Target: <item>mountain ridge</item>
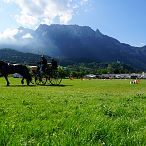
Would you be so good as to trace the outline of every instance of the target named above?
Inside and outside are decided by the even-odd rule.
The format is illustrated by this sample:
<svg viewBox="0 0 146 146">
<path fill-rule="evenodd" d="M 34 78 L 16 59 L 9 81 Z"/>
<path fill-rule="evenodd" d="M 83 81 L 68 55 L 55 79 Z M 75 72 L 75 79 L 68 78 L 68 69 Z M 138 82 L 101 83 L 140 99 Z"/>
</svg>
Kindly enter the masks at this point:
<svg viewBox="0 0 146 146">
<path fill-rule="evenodd" d="M 82 58 L 90 59 L 95 61 L 104 62 L 114 62 L 118 60 L 124 63 L 129 64 L 135 67 L 136 68 L 145 69 L 146 71 L 146 46 L 140 47 L 135 47 L 128 44 L 122 43 L 116 39 L 112 37 L 102 34 L 98 29 L 95 31 L 91 28 L 89 26 L 69 25 L 64 25 L 54 24 L 50 25 L 42 24 L 35 30 L 33 30 L 25 28 L 20 27 L 18 32 L 15 36 L 15 39 L 19 41 L 17 42 L 22 42 L 22 44 L 13 45 L 12 49 L 19 50 L 19 51 L 32 53 L 39 54 L 46 54 L 44 55 L 60 58 L 65 58 L 70 59 L 76 61 L 80 60 L 84 61 L 86 60 Z M 9 48 L 11 48 L 11 45 L 9 45 Z M 0 48 L 5 48 L 4 46 Z"/>
</svg>

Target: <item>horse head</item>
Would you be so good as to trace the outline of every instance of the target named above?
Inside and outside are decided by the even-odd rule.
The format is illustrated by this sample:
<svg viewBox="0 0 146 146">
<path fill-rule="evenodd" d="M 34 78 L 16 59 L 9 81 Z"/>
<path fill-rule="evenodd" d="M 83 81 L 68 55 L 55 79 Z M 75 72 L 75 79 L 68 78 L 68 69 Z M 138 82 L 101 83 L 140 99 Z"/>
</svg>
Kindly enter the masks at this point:
<svg viewBox="0 0 146 146">
<path fill-rule="evenodd" d="M 3 61 L 0 60 L 0 68 L 2 68 L 2 66 L 7 65 L 7 63 Z"/>
</svg>

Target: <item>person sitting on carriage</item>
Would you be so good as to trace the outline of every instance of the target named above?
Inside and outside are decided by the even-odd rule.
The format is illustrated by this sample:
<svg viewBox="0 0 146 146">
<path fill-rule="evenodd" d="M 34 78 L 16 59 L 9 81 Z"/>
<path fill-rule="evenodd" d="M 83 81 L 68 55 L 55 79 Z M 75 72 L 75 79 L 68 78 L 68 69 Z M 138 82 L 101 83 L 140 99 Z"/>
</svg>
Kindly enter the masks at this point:
<svg viewBox="0 0 146 146">
<path fill-rule="evenodd" d="M 52 59 L 51 62 L 51 69 L 53 70 L 57 69 L 58 65 L 56 60 Z"/>
<path fill-rule="evenodd" d="M 41 57 L 40 63 L 39 61 L 40 67 L 39 69 L 40 73 L 44 73 L 46 69 L 47 63 L 47 61 L 45 57 L 44 56 L 43 54 Z"/>
</svg>

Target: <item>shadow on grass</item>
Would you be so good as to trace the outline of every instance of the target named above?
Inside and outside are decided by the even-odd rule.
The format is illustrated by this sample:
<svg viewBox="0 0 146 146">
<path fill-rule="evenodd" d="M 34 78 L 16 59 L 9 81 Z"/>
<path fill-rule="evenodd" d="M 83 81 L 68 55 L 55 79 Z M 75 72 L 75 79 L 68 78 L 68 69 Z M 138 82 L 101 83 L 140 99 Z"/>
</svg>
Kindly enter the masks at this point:
<svg viewBox="0 0 146 146">
<path fill-rule="evenodd" d="M 41 85 L 35 85 L 38 86 L 48 86 L 61 87 L 72 86 L 74 85 L 62 85 L 64 84 L 57 85 L 47 84 L 43 85 L 39 84 Z"/>
<path fill-rule="evenodd" d="M 8 86 L 6 85 L 1 85 L 4 87 L 9 87 L 7 88 L 12 87 L 33 87 L 37 85 L 28 85 L 30 86 L 26 85 L 15 85 L 13 84 L 12 86 L 12 84 Z"/>
<path fill-rule="evenodd" d="M 57 85 L 53 85 L 49 84 L 43 85 L 40 84 L 40 85 L 33 84 L 28 86 L 29 85 L 20 85 L 22 84 L 18 85 L 13 85 L 15 84 L 7 86 L 5 85 L 1 85 L 4 87 L 31 87 L 44 86 L 48 86 L 52 87 L 50 86 L 54 87 L 52 86 L 57 87 L 61 87 L 74 86 L 72 85 L 62 85 L 64 84 Z"/>
</svg>

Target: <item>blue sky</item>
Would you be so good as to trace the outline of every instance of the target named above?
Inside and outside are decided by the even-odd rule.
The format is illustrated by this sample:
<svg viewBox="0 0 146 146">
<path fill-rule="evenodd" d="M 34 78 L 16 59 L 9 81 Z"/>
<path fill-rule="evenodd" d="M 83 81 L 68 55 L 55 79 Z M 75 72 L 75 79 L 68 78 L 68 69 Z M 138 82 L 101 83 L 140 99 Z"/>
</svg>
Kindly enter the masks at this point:
<svg viewBox="0 0 146 146">
<path fill-rule="evenodd" d="M 9 36 L 11 38 L 18 32 L 17 28 L 20 26 L 28 27 L 29 28 L 36 29 L 41 23 L 50 24 L 56 23 L 63 24 L 77 24 L 83 26 L 89 26 L 96 31 L 97 27 L 103 34 L 113 37 L 119 40 L 120 42 L 127 43 L 133 46 L 141 46 L 146 45 L 146 28 L 145 30 L 146 22 L 146 0 L 0 0 L 0 18 L 1 22 L 0 27 L 0 39 L 5 39 Z"/>
</svg>

